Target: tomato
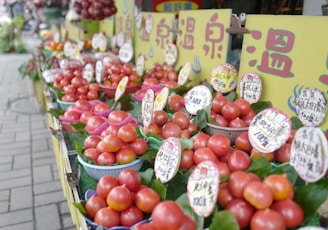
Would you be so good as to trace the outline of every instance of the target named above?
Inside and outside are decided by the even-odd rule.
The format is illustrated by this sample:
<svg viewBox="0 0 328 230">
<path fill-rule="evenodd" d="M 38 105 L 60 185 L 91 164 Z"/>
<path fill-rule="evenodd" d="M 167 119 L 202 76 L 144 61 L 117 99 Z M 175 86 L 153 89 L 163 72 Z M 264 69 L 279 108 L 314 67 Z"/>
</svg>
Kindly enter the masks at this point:
<svg viewBox="0 0 328 230">
<path fill-rule="evenodd" d="M 129 76 L 129 82 L 136 82 L 139 78 L 138 74 L 133 72 L 133 74 L 132 72 Z"/>
<path fill-rule="evenodd" d="M 229 101 L 223 106 L 221 112 L 224 118 L 225 118 L 229 121 L 230 121 L 236 118 L 240 115 L 240 108 L 234 103 Z"/>
<path fill-rule="evenodd" d="M 143 87 L 147 87 L 157 85 L 159 84 L 158 80 L 155 78 L 145 78 L 143 82 Z"/>
<path fill-rule="evenodd" d="M 89 83 L 88 87 L 89 91 L 94 91 L 98 92 L 100 89 L 99 85 L 96 83 Z"/>
<path fill-rule="evenodd" d="M 108 194 L 106 200 L 109 207 L 116 211 L 122 211 L 126 209 L 132 205 L 132 201 L 133 195 L 125 185 L 118 185 L 111 189 Z"/>
<path fill-rule="evenodd" d="M 221 157 L 225 155 L 230 148 L 231 146 L 231 142 L 230 138 L 225 135 L 221 134 L 214 134 L 208 139 L 207 146 L 209 148 L 217 155 L 215 156 Z"/>
<path fill-rule="evenodd" d="M 145 222 L 147 223 L 143 223 L 134 227 L 133 230 L 156 230 L 153 224 L 153 222 Z"/>
<path fill-rule="evenodd" d="M 87 92 L 87 99 L 90 100 L 96 100 L 98 97 L 98 92 L 93 90 L 91 90 Z"/>
<path fill-rule="evenodd" d="M 244 171 L 248 169 L 251 163 L 251 161 L 249 155 L 245 152 L 241 150 L 237 150 L 233 151 L 227 162 L 230 170 L 232 171 L 236 171 L 240 170 Z"/>
<path fill-rule="evenodd" d="M 85 111 L 81 113 L 80 120 L 81 123 L 86 124 L 91 117 L 94 116 L 94 113 L 90 111 Z"/>
<path fill-rule="evenodd" d="M 75 94 L 76 92 L 76 88 L 71 85 L 67 85 L 63 87 L 64 91 L 64 94 Z"/>
<path fill-rule="evenodd" d="M 96 161 L 98 157 L 100 154 L 100 152 L 95 148 L 89 148 L 85 150 L 84 150 L 83 154 L 86 158 L 87 157 L 91 159 L 89 160 Z"/>
<path fill-rule="evenodd" d="M 219 169 L 219 176 L 221 180 L 224 178 L 228 178 L 230 176 L 231 172 L 226 162 L 222 162 L 218 161 L 217 164 L 217 165 Z"/>
<path fill-rule="evenodd" d="M 246 100 L 242 98 L 238 98 L 240 99 L 237 99 L 233 102 L 239 107 L 240 111 L 240 116 L 244 116 L 244 115 L 248 114 L 251 109 L 251 107 L 250 103 Z"/>
<path fill-rule="evenodd" d="M 116 163 L 116 157 L 114 153 L 108 152 L 101 152 L 96 161 L 97 164 L 100 165 L 112 165 Z"/>
<path fill-rule="evenodd" d="M 65 79 L 60 80 L 59 84 L 59 88 L 63 89 L 64 87 L 69 85 L 70 84 L 68 80 L 64 78 Z"/>
<path fill-rule="evenodd" d="M 171 121 L 179 125 L 181 129 L 187 129 L 190 123 L 190 119 L 185 113 L 181 111 L 178 111 L 173 114 L 172 119 Z"/>
<path fill-rule="evenodd" d="M 217 94 L 212 101 L 211 110 L 212 110 L 216 113 L 221 113 L 222 107 L 228 102 L 230 101 L 227 98 L 221 94 Z"/>
<path fill-rule="evenodd" d="M 115 110 L 111 112 L 108 116 L 108 118 L 107 118 L 111 125 L 120 125 L 120 123 L 124 121 L 130 117 L 130 115 L 126 112 L 122 110 Z"/>
<path fill-rule="evenodd" d="M 128 208 L 120 213 L 120 221 L 122 226 L 125 226 L 130 227 L 136 224 L 144 219 L 144 216 L 141 210 L 134 206 L 132 206 Z"/>
<path fill-rule="evenodd" d="M 126 75 L 128 76 L 133 73 L 133 69 L 132 65 L 128 63 L 124 63 L 121 71 Z"/>
<path fill-rule="evenodd" d="M 255 210 L 248 202 L 241 198 L 236 198 L 231 201 L 226 205 L 225 210 L 231 211 L 234 215 L 237 220 L 238 224 L 241 229 L 248 227 L 250 223 L 252 215 L 254 214 Z"/>
<path fill-rule="evenodd" d="M 96 113 L 102 113 L 106 111 L 110 110 L 110 106 L 108 104 L 101 102 L 103 103 L 99 103 L 94 106 L 93 112 Z"/>
<path fill-rule="evenodd" d="M 79 121 L 80 119 L 80 114 L 77 112 L 73 110 L 68 110 L 64 113 L 64 117 L 72 121 Z"/>
<path fill-rule="evenodd" d="M 286 142 L 278 149 L 273 153 L 274 157 L 275 160 L 281 163 L 285 163 L 290 161 L 291 149 L 291 144 L 287 142 Z"/>
<path fill-rule="evenodd" d="M 159 135 L 160 130 L 159 129 L 159 128 L 156 124 L 152 123 L 147 127 L 144 127 L 143 130 L 145 134 L 152 133 Z"/>
<path fill-rule="evenodd" d="M 74 106 L 75 106 L 75 108 L 81 111 L 90 111 L 92 107 L 92 105 L 86 100 L 77 100 Z"/>
<path fill-rule="evenodd" d="M 251 159 L 260 158 L 258 157 L 263 157 L 267 159 L 268 161 L 273 162 L 274 160 L 274 156 L 273 152 L 266 153 L 262 153 L 253 148 L 252 149 L 250 153 L 250 155 Z"/>
<path fill-rule="evenodd" d="M 84 85 L 79 87 L 78 86 L 77 90 L 76 90 L 79 95 L 87 95 L 87 94 L 89 90 L 88 91 L 88 86 L 86 85 Z"/>
<path fill-rule="evenodd" d="M 81 94 L 79 96 L 78 94 L 78 99 L 85 100 L 87 100 L 87 95 Z"/>
<path fill-rule="evenodd" d="M 240 134 L 239 134 L 235 140 L 235 144 L 236 148 L 237 148 L 248 153 L 250 153 L 252 149 L 252 145 L 250 143 L 248 136 L 248 131 L 245 131 Z"/>
<path fill-rule="evenodd" d="M 154 190 L 151 188 L 145 186 L 145 187 L 140 188 L 135 194 L 134 199 L 135 204 L 137 208 L 146 213 L 151 213 L 157 204 L 160 203 L 160 197 L 158 193 Z"/>
<path fill-rule="evenodd" d="M 231 173 L 231 174 L 228 181 L 229 189 L 232 195 L 237 198 L 242 198 L 244 189 L 247 184 L 252 181 L 252 179 L 248 174 L 247 172 L 243 171 L 235 171 Z"/>
<path fill-rule="evenodd" d="M 139 190 L 141 185 L 141 178 L 138 172 L 132 169 L 123 169 L 119 174 L 117 179 L 120 185 L 125 185 L 131 192 L 135 192 Z"/>
<path fill-rule="evenodd" d="M 234 128 L 243 128 L 247 127 L 247 126 L 246 122 L 238 117 L 236 117 L 236 118 L 230 121 L 228 125 L 229 127 Z"/>
<path fill-rule="evenodd" d="M 123 126 L 118 129 L 117 135 L 123 142 L 128 143 L 133 141 L 137 139 L 137 132 L 135 126 L 130 123 L 127 123 L 129 124 Z"/>
<path fill-rule="evenodd" d="M 163 138 L 176 137 L 181 137 L 182 130 L 180 126 L 177 124 L 173 122 L 167 122 L 162 128 L 162 134 Z"/>
<path fill-rule="evenodd" d="M 177 94 L 173 94 L 169 96 L 168 101 L 169 109 L 174 111 L 178 111 L 184 108 L 184 103 L 183 105 L 184 100 L 183 96 Z"/>
<path fill-rule="evenodd" d="M 236 149 L 231 147 L 224 156 L 223 156 L 218 159 L 222 162 L 228 162 L 229 159 L 232 154 L 235 150 Z"/>
<path fill-rule="evenodd" d="M 104 207 L 97 212 L 94 219 L 94 222 L 104 227 L 108 228 L 120 225 L 120 216 L 118 212 L 109 207 Z"/>
<path fill-rule="evenodd" d="M 111 189 L 118 185 L 118 183 L 117 179 L 113 176 L 109 175 L 104 175 L 106 176 L 102 176 L 98 181 L 96 187 L 96 191 L 98 195 L 104 199 L 106 199 L 108 194 Z"/>
<path fill-rule="evenodd" d="M 169 81 L 177 81 L 178 77 L 177 73 L 174 71 L 170 71 L 168 72 L 168 76 L 167 76 Z"/>
<path fill-rule="evenodd" d="M 304 213 L 300 205 L 294 201 L 290 199 L 283 199 L 285 200 L 275 201 L 271 207 L 271 209 L 281 214 L 285 221 L 287 229 L 288 228 L 295 228 L 301 225 L 304 219 Z"/>
<path fill-rule="evenodd" d="M 185 213 L 184 222 L 182 225 L 183 226 L 180 226 L 179 230 L 195 230 L 197 229 L 197 225 L 195 221 L 192 216 L 188 215 L 190 214 Z"/>
<path fill-rule="evenodd" d="M 124 148 L 120 149 L 117 153 L 116 151 L 116 158 L 117 162 L 121 164 L 125 164 L 130 163 L 136 159 L 136 155 L 134 151 L 130 148 L 125 148 L 123 149 Z"/>
<path fill-rule="evenodd" d="M 191 122 L 190 123 L 187 129 L 191 136 L 196 132 L 198 131 L 198 127 L 195 123 Z"/>
<path fill-rule="evenodd" d="M 118 130 L 120 127 L 120 126 L 113 125 L 109 125 L 105 132 L 107 135 L 111 134 L 117 136 Z"/>
<path fill-rule="evenodd" d="M 74 94 L 65 94 L 67 95 L 63 95 L 61 99 L 62 101 L 67 102 L 75 102 L 77 100 L 77 96 Z"/>
<path fill-rule="evenodd" d="M 193 156 L 194 152 L 193 151 L 188 149 L 184 149 L 182 152 L 182 155 L 180 164 L 179 168 L 182 169 L 190 169 L 193 165 L 194 164 L 193 160 Z"/>
<path fill-rule="evenodd" d="M 206 147 L 201 147 L 194 151 L 193 158 L 194 163 L 197 164 L 198 164 L 204 161 L 209 160 L 215 162 L 218 160 L 216 156 L 210 148 Z"/>
<path fill-rule="evenodd" d="M 227 127 L 229 126 L 229 122 L 220 114 L 215 114 L 214 120 L 217 125 L 223 127 Z"/>
<path fill-rule="evenodd" d="M 111 73 L 115 73 L 117 74 L 121 73 L 121 70 L 122 68 L 120 64 L 116 62 L 112 62 L 110 66 L 110 69 Z"/>
<path fill-rule="evenodd" d="M 83 82 L 81 77 L 73 77 L 73 79 L 71 81 L 71 85 L 76 88 L 80 88 L 78 87 L 83 86 Z"/>
<path fill-rule="evenodd" d="M 247 125 L 248 126 L 249 126 L 256 114 L 254 110 L 252 108 L 246 115 L 242 116 L 241 115 L 241 119 L 245 121 Z"/>
<path fill-rule="evenodd" d="M 95 115 L 95 116 L 90 117 L 87 122 L 86 125 L 85 130 L 90 131 L 94 131 L 105 123 L 106 121 L 103 117 Z"/>
<path fill-rule="evenodd" d="M 84 141 L 84 147 L 87 148 L 96 148 L 98 143 L 102 140 L 101 139 L 99 136 L 93 135 L 91 135 L 87 137 Z"/>
<path fill-rule="evenodd" d="M 287 175 L 285 174 L 272 174 L 263 179 L 263 183 L 271 190 L 273 197 L 274 200 L 282 200 L 288 198 L 290 193 L 291 186 L 289 185 L 290 183 L 287 178 Z"/>
<path fill-rule="evenodd" d="M 104 137 L 102 141 L 102 146 L 104 150 L 104 151 L 109 152 L 116 152 L 120 150 L 123 144 L 122 140 L 118 137 L 114 135 L 109 134 Z"/>
<path fill-rule="evenodd" d="M 232 194 L 229 188 L 229 186 L 228 182 L 224 182 L 219 185 L 219 190 L 218 194 L 217 199 L 218 204 L 223 208 L 232 200 L 235 198 Z"/>
<path fill-rule="evenodd" d="M 270 209 L 266 209 L 264 210 L 257 210 L 254 214 L 251 220 L 250 226 L 252 230 L 284 230 L 286 229 L 286 225 L 284 220 L 282 216 L 277 212 Z"/>
<path fill-rule="evenodd" d="M 93 195 L 86 201 L 85 205 L 85 209 L 88 216 L 89 217 L 92 219 L 95 217 L 96 212 L 102 208 L 107 207 L 107 203 L 106 203 L 105 199 L 104 199 L 97 195 Z"/>
<path fill-rule="evenodd" d="M 204 147 L 208 146 L 207 145 L 208 139 L 209 141 L 210 136 L 202 131 L 200 133 L 193 137 L 193 149 L 196 150 L 199 148 Z"/>
<path fill-rule="evenodd" d="M 148 148 L 147 142 L 143 139 L 142 138 L 138 138 L 134 140 L 135 141 L 130 142 L 130 148 L 134 151 L 137 156 L 143 155 L 147 150 Z"/>
<path fill-rule="evenodd" d="M 170 200 L 166 200 L 161 202 L 156 206 L 152 212 L 151 217 L 154 225 L 156 229 L 179 229 L 183 224 L 185 215 L 183 210 L 178 203 L 175 202 Z"/>
<path fill-rule="evenodd" d="M 243 194 L 243 198 L 246 200 L 253 206 L 257 209 L 266 209 L 270 207 L 273 201 L 273 196 L 270 190 L 264 183 L 257 181 L 251 181 L 244 187 Z"/>
</svg>

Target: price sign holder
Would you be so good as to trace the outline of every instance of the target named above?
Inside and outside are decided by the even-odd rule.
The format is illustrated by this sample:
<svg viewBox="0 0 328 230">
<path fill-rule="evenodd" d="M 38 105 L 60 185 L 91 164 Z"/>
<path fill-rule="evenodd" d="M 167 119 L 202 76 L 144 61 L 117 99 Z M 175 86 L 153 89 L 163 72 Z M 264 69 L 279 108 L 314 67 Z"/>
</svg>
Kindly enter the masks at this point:
<svg viewBox="0 0 328 230">
<path fill-rule="evenodd" d="M 83 72 L 83 78 L 87 80 L 90 83 L 92 80 L 94 76 L 94 69 L 91 63 L 89 63 L 85 65 Z"/>
<path fill-rule="evenodd" d="M 119 58 L 122 62 L 126 63 L 130 62 L 133 56 L 133 48 L 131 44 L 127 42 L 123 45 L 122 46 L 119 51 Z"/>
<path fill-rule="evenodd" d="M 115 94 L 115 103 L 117 103 L 122 97 L 125 92 L 128 82 L 129 79 L 128 76 L 126 76 L 122 78 L 119 83 L 116 89 Z"/>
<path fill-rule="evenodd" d="M 167 65 L 173 66 L 176 62 L 178 57 L 178 53 L 176 45 L 172 44 L 167 44 L 164 49 L 164 59 Z"/>
<path fill-rule="evenodd" d="M 154 100 L 155 97 L 154 92 L 152 89 L 148 89 L 146 92 L 142 101 L 141 108 L 143 126 L 147 128 L 150 124 L 152 119 L 153 114 Z"/>
<path fill-rule="evenodd" d="M 328 167 L 328 145 L 327 140 L 323 132 L 319 128 L 311 127 L 302 127 L 296 131 L 292 144 L 291 149 L 290 165 L 294 167 L 299 176 L 306 182 L 315 182 L 322 178 L 326 174 Z"/>
<path fill-rule="evenodd" d="M 212 69 L 210 76 L 210 83 L 215 91 L 225 93 L 231 92 L 232 91 L 236 88 L 237 84 L 238 71 L 236 67 L 230 64 L 226 63 L 217 66 Z"/>
<path fill-rule="evenodd" d="M 174 137 L 170 137 L 166 139 L 165 139 L 161 145 L 156 155 L 154 166 L 154 170 L 156 178 L 160 179 L 162 183 L 165 183 L 171 180 L 176 174 L 179 168 L 181 159 L 181 147 L 180 143 L 178 139 Z"/>
<path fill-rule="evenodd" d="M 104 69 L 103 62 L 101 60 L 97 60 L 96 63 L 96 69 L 95 67 L 96 71 L 95 70 L 96 79 L 97 83 L 101 83 L 103 79 L 104 75 Z"/>
<path fill-rule="evenodd" d="M 217 165 L 212 161 L 203 161 L 197 165 L 190 175 L 188 179 L 187 188 L 187 193 L 190 205 L 196 214 L 202 217 L 208 217 L 212 213 L 217 201 L 217 197 L 219 190 L 220 179 L 219 178 L 219 169 Z"/>
<path fill-rule="evenodd" d="M 255 72 L 248 72 L 243 75 L 240 79 L 239 86 L 239 96 L 244 99 L 248 101 L 251 104 L 255 103 L 259 101 L 262 93 L 262 82 L 259 74 Z"/>
<path fill-rule="evenodd" d="M 142 76 L 145 69 L 145 56 L 143 55 L 139 55 L 139 56 L 136 63 L 136 71 L 138 75 L 138 76 Z"/>
<path fill-rule="evenodd" d="M 184 85 L 188 80 L 191 72 L 192 66 L 193 65 L 189 62 L 187 62 L 182 68 L 179 73 L 178 78 L 178 85 Z"/>
<path fill-rule="evenodd" d="M 253 148 L 262 153 L 269 153 L 274 151 L 280 148 L 287 140 L 290 134 L 291 130 L 291 121 L 289 116 L 277 109 L 272 108 L 268 108 L 258 113 L 253 119 L 249 127 L 248 134 L 250 142 Z"/>
<path fill-rule="evenodd" d="M 169 90 L 168 87 L 163 87 L 165 88 L 162 88 L 160 92 L 159 92 L 155 98 L 154 105 L 154 109 L 153 109 L 154 111 L 159 110 L 163 110 L 165 107 L 167 103 L 169 94 Z"/>
<path fill-rule="evenodd" d="M 211 92 L 209 88 L 203 85 L 199 85 L 194 87 L 188 91 L 184 98 L 185 100 L 185 105 L 186 109 L 190 114 L 195 115 L 196 115 L 198 110 L 203 109 L 211 104 L 212 100 L 212 96 Z"/>
</svg>

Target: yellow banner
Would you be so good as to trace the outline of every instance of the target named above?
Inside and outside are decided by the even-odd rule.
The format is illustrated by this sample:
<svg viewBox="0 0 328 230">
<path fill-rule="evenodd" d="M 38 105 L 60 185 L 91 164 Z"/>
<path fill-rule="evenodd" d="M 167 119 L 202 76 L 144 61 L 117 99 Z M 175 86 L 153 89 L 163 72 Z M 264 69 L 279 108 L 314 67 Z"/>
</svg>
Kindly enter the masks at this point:
<svg viewBox="0 0 328 230">
<path fill-rule="evenodd" d="M 134 32 L 134 28 L 135 20 L 134 16 L 135 2 L 134 0 L 122 0 L 118 1 L 114 1 L 117 8 L 117 12 L 115 15 L 115 35 L 119 35 L 117 34 L 122 33 L 124 34 L 124 41 L 126 41 L 133 40 Z"/>
</svg>

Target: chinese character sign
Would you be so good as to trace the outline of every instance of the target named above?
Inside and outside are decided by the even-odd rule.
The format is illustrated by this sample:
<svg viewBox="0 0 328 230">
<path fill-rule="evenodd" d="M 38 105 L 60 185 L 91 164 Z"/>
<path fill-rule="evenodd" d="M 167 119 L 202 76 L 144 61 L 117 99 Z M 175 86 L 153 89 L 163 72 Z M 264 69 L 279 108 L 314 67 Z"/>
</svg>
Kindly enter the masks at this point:
<svg viewBox="0 0 328 230">
<path fill-rule="evenodd" d="M 175 15 L 172 13 L 146 13 L 142 13 L 144 23 L 143 23 L 141 28 L 137 29 L 135 37 L 136 51 L 136 58 L 142 55 L 145 57 L 145 68 L 147 69 L 152 68 L 154 63 L 164 63 L 164 49 L 167 44 L 173 44 L 173 31 L 175 23 Z"/>
<path fill-rule="evenodd" d="M 258 72 L 262 78 L 263 90 L 261 100 L 266 101 L 271 101 L 274 107 L 279 108 L 290 116 L 296 116 L 296 103 L 298 96 L 302 90 L 308 87 L 316 88 L 324 92 L 326 99 L 328 96 L 328 33 L 324 33 L 321 28 L 326 28 L 328 23 L 328 17 L 297 16 L 248 15 L 245 27 L 251 32 L 244 35 L 241 59 L 239 72 L 240 76 L 247 72 Z M 328 118 L 326 117 L 319 127 L 325 130 L 328 129 Z"/>
<path fill-rule="evenodd" d="M 226 28 L 230 27 L 231 13 L 231 9 L 222 9 L 218 10 L 208 10 L 186 11 L 180 11 L 179 16 L 179 33 L 177 38 L 177 42 L 179 57 L 175 68 L 178 68 L 188 62 L 192 62 L 192 69 L 190 77 L 192 81 L 196 84 L 205 79 L 209 79 L 210 73 L 213 68 L 219 64 L 225 63 L 227 58 L 229 35 L 226 31 Z"/>
<path fill-rule="evenodd" d="M 179 1 L 175 0 L 154 0 L 152 1 L 153 11 L 156 12 L 168 12 L 177 13 L 181 10 L 196 10 L 201 8 L 202 0 L 197 0 L 189 1 L 183 0 Z"/>
<path fill-rule="evenodd" d="M 134 24 L 135 22 L 134 17 L 134 13 L 135 1 L 133 0 L 123 0 L 119 1 L 115 1 L 116 6 L 117 8 L 117 12 L 115 16 L 115 32 L 116 36 L 118 34 L 123 33 L 125 42 L 130 40 L 132 41 L 134 34 Z"/>
</svg>

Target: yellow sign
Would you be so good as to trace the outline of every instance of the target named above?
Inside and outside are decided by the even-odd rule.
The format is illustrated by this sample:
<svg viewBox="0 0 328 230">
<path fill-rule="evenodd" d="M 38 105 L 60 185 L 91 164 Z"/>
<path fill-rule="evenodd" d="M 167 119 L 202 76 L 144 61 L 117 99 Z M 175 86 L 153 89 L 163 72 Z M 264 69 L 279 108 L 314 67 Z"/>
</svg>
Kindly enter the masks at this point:
<svg viewBox="0 0 328 230">
<path fill-rule="evenodd" d="M 167 44 L 172 44 L 173 40 L 173 29 L 175 17 L 175 14 L 171 13 L 146 13 L 142 13 L 144 23 L 141 28 L 137 30 L 136 35 L 136 48 L 135 55 L 136 53 L 136 58 L 142 55 L 145 57 L 145 68 L 149 69 L 153 67 L 154 63 L 158 63 L 162 64 L 165 62 L 164 57 L 164 49 Z"/>
<path fill-rule="evenodd" d="M 102 32 L 107 36 L 111 38 L 113 36 L 114 32 L 114 16 L 112 16 L 107 18 L 106 18 L 100 21 L 99 22 L 99 32 Z"/>
<path fill-rule="evenodd" d="M 308 87 L 316 88 L 322 91 L 328 99 L 328 33 L 324 33 L 324 28 L 327 28 L 328 22 L 328 17 L 296 16 L 252 15 L 247 15 L 246 27 L 251 33 L 245 34 L 243 43 L 239 74 L 241 76 L 248 72 L 258 72 L 262 78 L 263 90 L 261 98 L 262 101 L 271 101 L 274 107 L 278 108 L 291 116 L 296 116 L 295 103 L 300 92 L 304 89 Z M 318 127 L 324 130 L 328 129 L 328 119 L 326 114 L 325 121 Z"/>
<path fill-rule="evenodd" d="M 208 10 L 186 11 L 180 11 L 179 16 L 179 31 L 177 39 L 178 55 L 178 61 L 175 66 L 175 69 L 179 69 L 183 65 L 188 62 L 192 62 L 192 70 L 189 78 L 196 84 L 205 79 L 209 80 L 212 69 L 219 64 L 223 64 L 226 62 L 228 50 L 229 35 L 225 30 L 230 27 L 231 15 L 231 9 L 221 9 L 219 10 Z"/>
<path fill-rule="evenodd" d="M 122 42 L 122 43 L 126 42 L 130 40 L 132 41 L 133 40 L 134 32 L 134 28 L 135 20 L 134 15 L 135 5 L 135 1 L 133 0 L 122 0 L 118 1 L 114 1 L 117 8 L 117 12 L 115 15 L 115 30 L 114 34 L 117 35 L 121 33 L 125 34 L 124 35 L 124 42 Z"/>
</svg>

